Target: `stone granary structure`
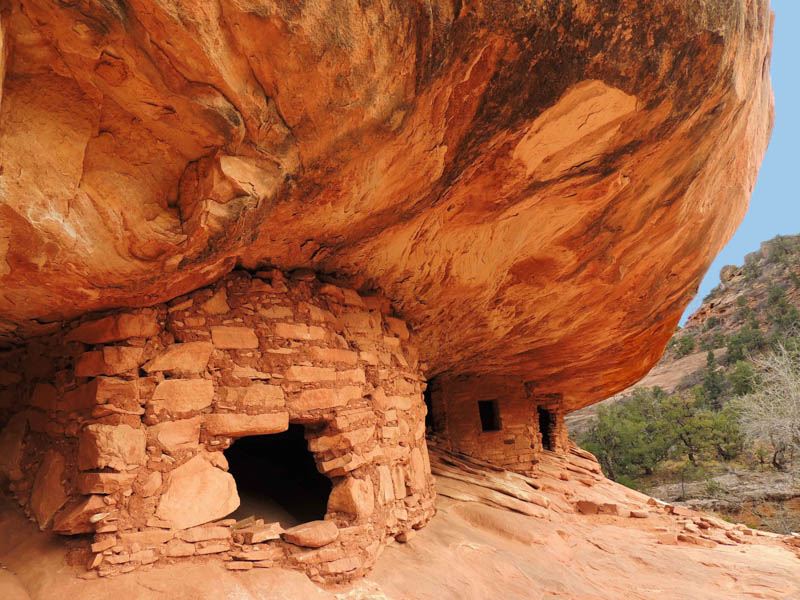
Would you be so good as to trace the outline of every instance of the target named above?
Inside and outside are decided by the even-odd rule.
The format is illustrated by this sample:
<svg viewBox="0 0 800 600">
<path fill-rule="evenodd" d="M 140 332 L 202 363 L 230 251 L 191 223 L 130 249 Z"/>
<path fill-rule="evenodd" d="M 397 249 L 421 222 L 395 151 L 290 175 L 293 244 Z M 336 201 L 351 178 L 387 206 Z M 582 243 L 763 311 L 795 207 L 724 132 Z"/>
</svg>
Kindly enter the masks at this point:
<svg viewBox="0 0 800 600">
<path fill-rule="evenodd" d="M 2 466 L 15 496 L 41 527 L 63 534 L 94 533 L 94 565 L 104 573 L 119 572 L 160 559 L 215 554 L 235 559 L 230 568 L 282 565 L 300 568 L 313 577 L 364 573 L 385 540 L 421 527 L 432 517 L 433 486 L 425 438 L 422 370 L 405 322 L 389 315 L 388 301 L 317 281 L 313 274 L 304 272 L 288 282 L 278 270 L 252 275 L 237 271 L 212 286 L 152 307 L 78 320 L 58 334 L 3 355 L 2 391 L 11 407 L 27 398 L 27 409 L 16 413 L 2 432 Z M 280 524 L 225 519 L 240 506 L 240 491 L 278 497 L 296 484 L 295 497 L 284 506 L 300 505 L 291 516 L 306 521 L 284 531 Z M 300 445 L 251 445 L 258 437 L 287 433 L 293 426 L 301 429 Z M 257 457 L 228 452 L 246 438 Z M 303 472 L 304 464 L 291 454 L 310 453 L 312 476 Z M 320 473 L 330 481 L 326 487 L 312 477 Z"/>
<path fill-rule="evenodd" d="M 563 415 L 628 387 L 655 364 L 705 270 L 743 217 L 773 121 L 769 68 L 771 18 L 767 0 L 561 1 L 294 2 L 281 0 L 0 1 L 0 480 L 41 527 L 65 534 L 92 534 L 90 567 L 105 576 L 156 562 L 217 555 L 233 570 L 285 565 L 332 582 L 365 573 L 389 539 L 406 539 L 433 516 L 433 485 L 426 448 L 426 427 L 436 443 L 517 471 L 533 472 L 540 452 L 566 449 Z"/>
</svg>

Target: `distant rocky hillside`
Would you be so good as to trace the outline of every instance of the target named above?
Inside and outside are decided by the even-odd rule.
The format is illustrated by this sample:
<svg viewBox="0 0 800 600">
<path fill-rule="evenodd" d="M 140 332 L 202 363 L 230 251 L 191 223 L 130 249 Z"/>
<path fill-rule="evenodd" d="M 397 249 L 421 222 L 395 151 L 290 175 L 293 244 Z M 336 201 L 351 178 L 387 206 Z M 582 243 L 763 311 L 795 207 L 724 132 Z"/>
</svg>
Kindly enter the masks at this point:
<svg viewBox="0 0 800 600">
<path fill-rule="evenodd" d="M 757 436 L 752 430 L 740 429 L 743 406 L 763 385 L 762 361 L 786 348 L 792 353 L 800 346 L 800 236 L 778 236 L 762 244 L 759 250 L 746 256 L 744 266 L 723 266 L 719 284 L 706 296 L 701 307 L 675 332 L 658 364 L 637 384 L 601 403 L 568 415 L 566 421 L 572 437 L 599 457 L 609 475 L 665 501 L 681 501 L 694 508 L 717 511 L 726 516 L 776 531 L 795 531 L 800 525 L 800 489 L 795 444 L 762 430 Z M 780 429 L 792 426 L 781 419 Z"/>
<path fill-rule="evenodd" d="M 567 424 L 573 436 L 582 433 L 597 411 L 597 407 L 613 403 L 628 396 L 637 388 L 650 388 L 657 386 L 669 393 L 686 390 L 700 383 L 709 348 L 713 350 L 717 360 L 726 371 L 737 361 L 760 351 L 792 327 L 800 318 L 800 234 L 791 236 L 778 236 L 762 243 L 760 249 L 747 255 L 743 266 L 725 265 L 720 272 L 720 283 L 705 297 L 701 306 L 671 338 L 661 359 L 643 379 L 629 388 L 599 404 L 593 405 L 568 415 Z"/>
<path fill-rule="evenodd" d="M 668 363 L 700 350 L 727 347 L 733 342 L 732 359 L 739 355 L 737 345 L 747 344 L 749 340 L 737 340 L 736 336 L 755 328 L 755 323 L 766 339 L 779 335 L 797 319 L 797 308 L 800 304 L 800 235 L 789 236 L 779 236 L 762 243 L 759 250 L 747 255 L 743 266 L 724 266 L 720 272 L 720 283 L 705 297 L 702 305 L 688 320 L 685 327 L 679 330 L 670 341 L 664 356 L 659 364 Z M 743 349 L 756 350 L 752 347 Z"/>
</svg>

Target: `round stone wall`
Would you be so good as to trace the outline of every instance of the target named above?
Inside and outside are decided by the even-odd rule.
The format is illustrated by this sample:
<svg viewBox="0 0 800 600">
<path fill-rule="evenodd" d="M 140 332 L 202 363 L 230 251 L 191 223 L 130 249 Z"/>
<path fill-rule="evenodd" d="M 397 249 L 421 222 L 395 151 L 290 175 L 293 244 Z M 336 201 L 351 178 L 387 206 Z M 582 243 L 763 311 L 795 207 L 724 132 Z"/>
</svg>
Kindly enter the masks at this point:
<svg viewBox="0 0 800 600">
<path fill-rule="evenodd" d="M 434 490 L 425 440 L 424 381 L 409 331 L 402 320 L 391 317 L 389 303 L 380 296 L 364 297 L 303 272 L 288 279 L 278 271 L 255 273 L 235 272 L 216 284 L 161 305 L 79 320 L 25 348 L 4 354 L 0 378 L 0 473 L 19 502 L 41 527 L 65 534 L 94 533 L 88 567 L 103 576 L 123 572 L 158 561 L 185 560 L 200 556 L 217 557 L 233 569 L 279 566 L 301 569 L 317 580 L 338 581 L 362 574 L 371 566 L 383 545 L 393 538 L 406 539 L 410 530 L 420 528 L 432 517 Z M 318 470 L 333 482 L 325 519 L 284 530 L 277 523 L 226 518 L 240 505 L 236 483 L 229 473 L 224 451 L 238 438 L 284 432 L 291 423 L 302 424 Z"/>
</svg>

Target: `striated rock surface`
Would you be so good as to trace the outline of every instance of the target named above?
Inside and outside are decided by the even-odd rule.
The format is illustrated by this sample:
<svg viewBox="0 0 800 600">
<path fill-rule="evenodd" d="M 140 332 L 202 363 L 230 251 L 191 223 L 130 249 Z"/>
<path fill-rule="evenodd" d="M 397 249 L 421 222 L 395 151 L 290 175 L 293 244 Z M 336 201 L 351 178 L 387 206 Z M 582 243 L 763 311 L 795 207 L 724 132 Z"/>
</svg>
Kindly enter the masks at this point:
<svg viewBox="0 0 800 600">
<path fill-rule="evenodd" d="M 544 393 L 563 393 L 565 408 L 576 409 L 628 386 L 654 364 L 708 265 L 742 219 L 772 124 L 772 99 L 769 82 L 770 15 L 767 0 L 667 0 L 656 3 L 562 0 L 380 3 L 246 0 L 80 1 L 20 0 L 0 9 L 0 340 L 10 344 L 59 326 L 63 319 L 101 308 L 155 304 L 209 283 L 236 266 L 308 267 L 334 274 L 360 289 L 380 288 L 419 334 L 428 374 L 490 372 L 522 375 Z M 97 331 L 86 334 L 114 339 L 121 332 Z"/>
<path fill-rule="evenodd" d="M 513 599 L 547 598 L 617 600 L 624 598 L 683 600 L 690 598 L 760 599 L 794 599 L 800 595 L 798 536 L 780 536 L 746 528 L 692 510 L 661 503 L 604 478 L 590 456 L 574 447 L 564 457 L 549 453 L 542 462 L 542 471 L 534 478 L 495 469 L 465 457 L 431 451 L 438 492 L 437 517 L 427 527 L 386 548 L 367 578 L 336 587 L 319 587 L 301 573 L 275 568 L 254 568 L 232 574 L 223 565 L 243 565 L 244 555 L 224 564 L 210 559 L 159 565 L 116 577 L 87 575 L 71 563 L 83 557 L 67 551 L 24 519 L 0 498 L 0 561 L 9 571 L 0 570 L 0 596 L 7 598 L 104 600 L 108 598 L 140 598 L 150 600 L 189 598 L 200 600 L 234 597 L 243 600 L 271 597 L 291 599 L 416 600 L 508 598 Z M 215 527 L 198 527 L 186 539 L 206 539 Z M 187 544 L 174 538 L 169 545 L 178 556 Z M 316 551 L 304 549 L 297 556 Z"/>
</svg>

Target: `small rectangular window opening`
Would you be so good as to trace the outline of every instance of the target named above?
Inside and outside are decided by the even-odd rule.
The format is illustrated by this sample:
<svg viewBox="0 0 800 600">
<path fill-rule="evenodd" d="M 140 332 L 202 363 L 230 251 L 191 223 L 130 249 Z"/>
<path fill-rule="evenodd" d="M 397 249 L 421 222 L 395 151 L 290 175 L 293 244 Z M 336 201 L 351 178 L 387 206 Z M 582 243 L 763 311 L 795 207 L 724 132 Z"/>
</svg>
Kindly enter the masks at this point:
<svg viewBox="0 0 800 600">
<path fill-rule="evenodd" d="M 554 421 L 552 412 L 540 406 L 537 407 L 539 428 L 542 438 L 542 444 L 545 450 L 553 451 L 553 440 L 552 438 Z"/>
<path fill-rule="evenodd" d="M 484 400 L 478 402 L 479 413 L 482 427 L 482 431 L 486 432 L 493 431 L 500 431 L 501 427 L 498 404 L 497 400 Z"/>
</svg>

